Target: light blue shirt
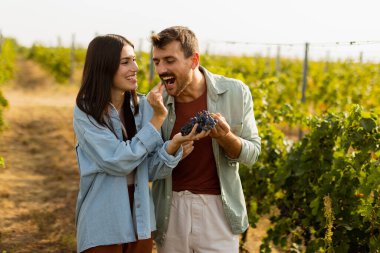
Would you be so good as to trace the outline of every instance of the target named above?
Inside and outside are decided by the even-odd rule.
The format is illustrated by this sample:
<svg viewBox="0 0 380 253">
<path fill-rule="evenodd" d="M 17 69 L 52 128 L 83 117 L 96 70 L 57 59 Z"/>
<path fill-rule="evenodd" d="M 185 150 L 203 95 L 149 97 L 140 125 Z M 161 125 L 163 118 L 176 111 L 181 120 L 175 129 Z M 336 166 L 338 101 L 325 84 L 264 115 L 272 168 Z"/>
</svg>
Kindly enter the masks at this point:
<svg viewBox="0 0 380 253">
<path fill-rule="evenodd" d="M 135 117 L 137 133 L 130 141 L 123 141 L 121 123 L 118 113 L 114 107 L 109 107 L 109 117 L 117 136 L 106 127 L 100 126 L 93 118 L 82 111 L 76 106 L 74 110 L 74 129 L 77 140 L 76 152 L 80 176 L 80 185 L 77 202 L 76 213 L 77 239 L 77 251 L 81 252 L 89 248 L 102 245 L 118 244 L 132 242 L 138 239 L 146 239 L 151 237 L 151 232 L 156 229 L 156 222 L 154 216 L 154 207 L 149 186 L 149 180 L 161 179 L 171 174 L 172 170 L 178 163 L 182 155 L 182 148 L 173 156 L 165 152 L 168 142 L 164 143 L 160 134 L 149 121 L 153 112 L 144 95 L 139 95 L 139 112 Z M 127 184 L 127 175 L 135 170 L 134 182 L 135 186 L 133 216 L 130 209 L 130 203 Z"/>
</svg>

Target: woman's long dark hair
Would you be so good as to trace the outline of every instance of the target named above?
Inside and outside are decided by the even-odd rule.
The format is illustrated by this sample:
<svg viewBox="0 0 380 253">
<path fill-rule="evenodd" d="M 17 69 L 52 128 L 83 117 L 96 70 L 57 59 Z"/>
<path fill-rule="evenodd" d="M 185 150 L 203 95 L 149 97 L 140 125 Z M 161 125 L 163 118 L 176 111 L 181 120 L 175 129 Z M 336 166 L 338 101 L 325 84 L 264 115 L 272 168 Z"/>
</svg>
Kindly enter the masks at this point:
<svg viewBox="0 0 380 253">
<path fill-rule="evenodd" d="M 113 34 L 95 37 L 90 43 L 87 50 L 82 79 L 81 86 L 76 99 L 77 106 L 84 112 L 91 116 L 101 125 L 110 128 L 113 132 L 113 126 L 109 126 L 106 121 L 106 117 L 104 117 L 108 110 L 109 102 L 111 102 L 111 90 L 114 77 L 119 67 L 122 48 L 126 45 L 134 46 L 131 42 L 122 36 Z M 136 91 L 125 92 L 125 100 L 123 106 L 127 132 L 129 140 L 135 135 L 136 131 L 134 116 L 139 111 Z M 134 114 L 131 110 L 131 100 L 133 101 L 134 107 Z"/>
</svg>

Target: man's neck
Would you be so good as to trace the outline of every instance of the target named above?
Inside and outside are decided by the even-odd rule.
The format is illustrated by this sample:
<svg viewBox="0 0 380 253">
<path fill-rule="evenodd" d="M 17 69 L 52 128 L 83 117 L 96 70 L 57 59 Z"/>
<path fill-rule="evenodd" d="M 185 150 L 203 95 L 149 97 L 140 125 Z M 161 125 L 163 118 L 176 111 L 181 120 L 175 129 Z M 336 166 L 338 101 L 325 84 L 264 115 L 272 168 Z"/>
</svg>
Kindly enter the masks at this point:
<svg viewBox="0 0 380 253">
<path fill-rule="evenodd" d="M 195 100 L 201 96 L 204 93 L 207 88 L 206 84 L 206 80 L 202 72 L 198 69 L 194 72 L 194 76 L 193 80 L 180 95 L 180 96 L 174 98 L 178 102 L 184 103 L 191 102 Z"/>
</svg>

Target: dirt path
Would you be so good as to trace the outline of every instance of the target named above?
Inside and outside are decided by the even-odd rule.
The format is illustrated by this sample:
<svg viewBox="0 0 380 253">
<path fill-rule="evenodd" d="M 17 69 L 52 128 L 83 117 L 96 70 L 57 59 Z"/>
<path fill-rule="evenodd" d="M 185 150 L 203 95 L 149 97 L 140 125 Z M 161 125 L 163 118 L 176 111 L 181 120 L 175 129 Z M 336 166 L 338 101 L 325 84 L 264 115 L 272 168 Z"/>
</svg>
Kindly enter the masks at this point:
<svg viewBox="0 0 380 253">
<path fill-rule="evenodd" d="M 73 89 L 64 89 L 54 86 L 46 73 L 30 62 L 20 62 L 18 67 L 25 72 L 22 76 L 18 75 L 16 82 L 11 86 L 4 89 L 4 95 L 9 101 L 11 107 L 3 113 L 7 126 L 0 136 L 0 154 L 4 157 L 6 164 L 5 168 L 0 168 L 0 252 L 75 252 L 75 243 L 74 212 L 78 181 L 76 162 L 73 150 L 74 140 L 72 129 L 72 106 L 74 102 L 75 94 Z"/>
<path fill-rule="evenodd" d="M 74 149 L 75 142 L 72 127 L 72 109 L 74 104 L 77 88 L 57 85 L 46 72 L 30 61 L 18 61 L 19 70 L 15 83 L 3 88 L 4 94 L 10 104 L 9 109 L 5 111 L 4 117 L 8 127 L 0 134 L 0 156 L 4 157 L 6 164 L 5 168 L 0 168 L 0 253 L 58 252 L 67 253 L 76 252 L 74 217 L 77 189 L 79 180 Z M 246 247 L 251 253 L 259 251 L 260 240 L 265 234 L 263 227 L 267 227 L 269 223 L 267 219 L 261 219 L 256 230 L 250 229 Z"/>
</svg>

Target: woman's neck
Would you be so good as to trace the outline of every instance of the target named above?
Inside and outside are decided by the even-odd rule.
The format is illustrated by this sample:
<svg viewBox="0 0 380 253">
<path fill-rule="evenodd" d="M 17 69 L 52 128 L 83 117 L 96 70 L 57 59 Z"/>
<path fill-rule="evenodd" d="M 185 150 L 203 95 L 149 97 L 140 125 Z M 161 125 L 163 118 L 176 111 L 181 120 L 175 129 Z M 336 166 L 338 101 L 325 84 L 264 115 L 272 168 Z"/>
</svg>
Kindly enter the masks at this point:
<svg viewBox="0 0 380 253">
<path fill-rule="evenodd" d="M 119 111 L 122 109 L 125 97 L 125 93 L 117 92 L 113 92 L 111 95 L 111 102 L 118 112 Z"/>
</svg>

